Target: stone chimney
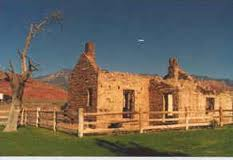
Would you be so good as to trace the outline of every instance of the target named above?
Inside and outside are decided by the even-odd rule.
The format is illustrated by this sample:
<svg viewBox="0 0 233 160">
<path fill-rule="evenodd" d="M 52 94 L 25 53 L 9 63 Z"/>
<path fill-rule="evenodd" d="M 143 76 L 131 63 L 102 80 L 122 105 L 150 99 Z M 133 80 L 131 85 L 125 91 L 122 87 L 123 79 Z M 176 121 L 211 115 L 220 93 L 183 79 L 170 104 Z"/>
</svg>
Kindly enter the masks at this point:
<svg viewBox="0 0 233 160">
<path fill-rule="evenodd" d="M 192 80 L 194 79 L 180 67 L 177 59 L 175 58 L 170 58 L 169 61 L 168 74 L 163 78 L 166 79 L 173 79 L 177 80 L 181 79 L 188 80 Z"/>
<path fill-rule="evenodd" d="M 95 61 L 95 45 L 92 41 L 88 41 L 85 45 L 85 49 L 84 53 L 89 57 L 94 59 Z"/>
</svg>

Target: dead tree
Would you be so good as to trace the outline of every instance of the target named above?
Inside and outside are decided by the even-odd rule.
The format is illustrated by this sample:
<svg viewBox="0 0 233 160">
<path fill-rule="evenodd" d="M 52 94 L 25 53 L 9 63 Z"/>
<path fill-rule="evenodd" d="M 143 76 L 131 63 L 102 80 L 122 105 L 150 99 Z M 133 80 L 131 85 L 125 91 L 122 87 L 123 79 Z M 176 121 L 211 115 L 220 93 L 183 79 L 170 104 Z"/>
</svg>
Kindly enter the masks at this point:
<svg viewBox="0 0 233 160">
<path fill-rule="evenodd" d="M 37 65 L 33 63 L 32 59 L 28 57 L 28 52 L 32 41 L 34 37 L 38 35 L 40 32 L 44 31 L 45 27 L 52 23 L 60 23 L 62 19 L 62 14 L 58 11 L 51 13 L 50 15 L 46 17 L 42 20 L 36 23 L 31 24 L 25 41 L 25 45 L 22 51 L 18 50 L 18 53 L 20 57 L 21 65 L 21 73 L 17 74 L 14 69 L 13 65 L 10 61 L 9 66 L 9 70 L 5 73 L 6 77 L 6 80 L 9 81 L 12 92 L 12 102 L 9 114 L 8 119 L 4 132 L 8 132 L 17 131 L 18 122 L 18 118 L 23 104 L 23 98 L 25 86 L 26 82 L 31 78 L 33 72 L 38 70 Z"/>
</svg>

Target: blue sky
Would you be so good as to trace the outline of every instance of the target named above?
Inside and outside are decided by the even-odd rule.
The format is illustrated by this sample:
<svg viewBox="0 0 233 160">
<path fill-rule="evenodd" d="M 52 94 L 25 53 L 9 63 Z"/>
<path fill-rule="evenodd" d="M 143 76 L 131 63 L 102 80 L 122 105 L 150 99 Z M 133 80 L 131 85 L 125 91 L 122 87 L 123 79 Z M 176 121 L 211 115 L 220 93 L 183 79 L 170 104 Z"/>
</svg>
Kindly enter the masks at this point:
<svg viewBox="0 0 233 160">
<path fill-rule="evenodd" d="M 34 39 L 29 54 L 36 62 L 40 63 L 40 70 L 37 74 L 45 74 L 56 71 L 62 68 L 72 68 L 76 63 L 86 41 L 91 40 L 96 43 L 96 49 L 97 63 L 102 67 L 111 70 L 146 73 L 159 74 L 163 75 L 167 72 L 168 58 L 174 56 L 178 58 L 183 68 L 188 72 L 193 74 L 206 75 L 217 78 L 233 78 L 233 1 L 220 0 L 198 1 L 153 0 L 36 0 L 0 0 L 0 65 L 6 67 L 10 58 L 18 66 L 18 60 L 16 54 L 16 48 L 22 49 L 29 25 L 32 21 L 37 21 L 44 17 L 50 12 L 56 9 L 61 10 L 64 14 L 63 30 L 61 31 L 58 25 L 49 26 L 46 31 Z M 136 41 L 140 38 L 144 39 L 143 44 Z"/>
</svg>

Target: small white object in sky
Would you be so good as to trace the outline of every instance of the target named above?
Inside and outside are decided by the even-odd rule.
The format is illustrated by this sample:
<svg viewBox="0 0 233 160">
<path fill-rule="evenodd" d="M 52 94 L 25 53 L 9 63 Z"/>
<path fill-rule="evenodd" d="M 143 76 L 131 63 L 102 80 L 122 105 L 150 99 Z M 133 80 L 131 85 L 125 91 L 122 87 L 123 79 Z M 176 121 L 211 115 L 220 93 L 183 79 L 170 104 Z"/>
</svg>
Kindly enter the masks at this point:
<svg viewBox="0 0 233 160">
<path fill-rule="evenodd" d="M 144 42 L 146 40 L 142 39 L 137 39 L 137 42 Z"/>
</svg>

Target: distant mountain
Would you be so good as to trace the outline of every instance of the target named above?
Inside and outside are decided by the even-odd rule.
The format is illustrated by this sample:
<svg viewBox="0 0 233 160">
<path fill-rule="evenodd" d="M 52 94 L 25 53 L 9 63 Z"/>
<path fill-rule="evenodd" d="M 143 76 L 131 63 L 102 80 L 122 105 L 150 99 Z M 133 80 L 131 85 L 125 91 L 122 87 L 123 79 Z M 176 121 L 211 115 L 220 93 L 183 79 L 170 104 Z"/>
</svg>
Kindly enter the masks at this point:
<svg viewBox="0 0 233 160">
<path fill-rule="evenodd" d="M 233 87 L 233 80 L 230 79 L 226 79 L 214 78 L 207 76 L 193 75 L 192 76 L 199 80 L 207 80 L 216 81 L 220 82 L 225 83 L 225 84 L 230 86 Z"/>
<path fill-rule="evenodd" d="M 36 79 L 43 82 L 50 84 L 55 85 L 64 89 L 67 89 L 68 87 L 68 82 L 69 76 L 72 70 L 70 69 L 63 69 L 59 71 L 57 71 L 57 72 L 42 76 L 37 77 L 34 79 Z"/>
<path fill-rule="evenodd" d="M 27 100 L 33 100 L 41 102 L 49 100 L 54 101 L 66 101 L 67 99 L 67 91 L 61 88 L 48 84 L 42 82 L 34 79 L 29 79 L 26 83 L 24 97 Z M 6 78 L 4 72 L 0 71 L 0 92 L 6 95 L 10 95 L 12 94 L 9 82 L 4 78 Z"/>
</svg>

